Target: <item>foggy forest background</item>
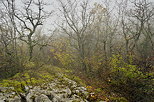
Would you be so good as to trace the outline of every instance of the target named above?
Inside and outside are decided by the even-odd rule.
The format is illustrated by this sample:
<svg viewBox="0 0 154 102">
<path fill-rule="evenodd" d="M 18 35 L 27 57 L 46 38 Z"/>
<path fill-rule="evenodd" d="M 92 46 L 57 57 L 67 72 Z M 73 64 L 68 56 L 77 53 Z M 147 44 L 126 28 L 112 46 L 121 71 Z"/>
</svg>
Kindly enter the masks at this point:
<svg viewBox="0 0 154 102">
<path fill-rule="evenodd" d="M 154 16 L 154 2 L 149 0 L 103 0 L 100 2 L 91 3 L 90 0 L 55 0 L 57 9 L 52 9 L 53 5 L 43 0 L 23 0 L 19 2 L 16 0 L 1 0 L 0 3 L 0 80 L 8 79 L 19 73 L 28 72 L 31 77 L 35 77 L 34 72 L 40 69 L 45 71 L 47 66 L 49 67 L 55 66 L 61 69 L 67 70 L 71 70 L 71 73 L 85 81 L 87 86 L 91 86 L 97 89 L 102 89 L 97 93 L 102 95 L 102 91 L 110 96 L 117 97 L 123 97 L 132 102 L 152 102 L 154 99 L 154 81 Z"/>
</svg>

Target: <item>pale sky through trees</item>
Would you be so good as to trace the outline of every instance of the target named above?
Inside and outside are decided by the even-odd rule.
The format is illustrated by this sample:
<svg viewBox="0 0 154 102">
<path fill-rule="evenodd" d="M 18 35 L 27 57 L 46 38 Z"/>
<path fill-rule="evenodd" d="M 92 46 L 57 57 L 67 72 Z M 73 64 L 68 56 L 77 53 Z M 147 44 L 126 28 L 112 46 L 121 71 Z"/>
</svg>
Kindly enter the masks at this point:
<svg viewBox="0 0 154 102">
<path fill-rule="evenodd" d="M 46 10 L 50 12 L 50 11 L 54 11 L 50 18 L 47 19 L 46 22 L 44 22 L 43 28 L 46 34 L 49 30 L 55 29 L 53 28 L 56 26 L 55 21 L 58 21 L 58 16 L 57 16 L 59 11 L 59 7 L 60 9 L 58 2 L 58 0 L 42 0 L 47 4 L 46 8 L 43 8 Z M 102 5 L 102 0 L 89 0 L 90 6 L 93 6 L 94 3 L 101 3 Z M 17 6 L 18 7 L 20 8 L 21 6 L 22 8 L 21 1 L 25 2 L 23 1 L 25 0 L 16 0 Z M 78 1 L 82 1 L 84 0 L 80 0 Z M 64 1 L 66 0 L 61 0 Z M 112 1 L 114 0 L 109 0 Z"/>
<path fill-rule="evenodd" d="M 43 9 L 50 12 L 53 11 L 52 15 L 47 20 L 46 18 L 46 22 L 44 22 L 43 28 L 46 34 L 50 33 L 49 30 L 53 30 L 58 22 L 60 20 L 58 16 L 59 16 L 59 11 L 60 5 L 58 4 L 58 0 L 42 0 L 47 4 L 46 8 Z M 121 0 L 116 0 L 118 1 L 114 0 L 89 0 L 89 3 L 91 8 L 94 7 L 94 3 L 98 3 L 104 5 L 102 6 L 106 6 L 104 4 L 105 1 L 109 2 L 110 10 L 115 10 L 116 13 L 115 1 L 118 2 L 123 1 Z M 22 1 L 24 2 L 24 0 L 20 0 L 16 0 L 17 7 L 20 7 L 18 8 L 22 7 L 21 2 Z M 146 1 L 154 2 L 154 0 L 148 0 Z M 62 2 L 64 2 L 67 0 L 62 0 Z M 79 1 L 85 1 L 83 0 L 76 0 Z"/>
</svg>

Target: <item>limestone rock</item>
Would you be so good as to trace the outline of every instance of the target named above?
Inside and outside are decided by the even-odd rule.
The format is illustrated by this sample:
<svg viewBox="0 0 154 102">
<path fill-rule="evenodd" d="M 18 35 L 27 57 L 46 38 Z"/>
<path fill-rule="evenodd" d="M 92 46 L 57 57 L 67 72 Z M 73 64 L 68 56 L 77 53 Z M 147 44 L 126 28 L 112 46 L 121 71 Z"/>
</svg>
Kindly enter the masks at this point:
<svg viewBox="0 0 154 102">
<path fill-rule="evenodd" d="M 9 100 L 9 102 L 21 102 L 21 98 L 20 98 L 17 96 L 13 97 L 15 98 Z"/>
<path fill-rule="evenodd" d="M 25 87 L 26 91 L 25 93 L 21 93 L 23 94 L 26 101 L 29 102 L 89 102 L 85 99 L 87 99 L 89 94 L 86 89 L 87 88 L 82 87 L 78 87 L 80 86 L 74 81 L 64 77 L 60 76 L 59 75 L 60 79 L 57 78 L 49 83 L 49 84 L 46 83 L 41 86 L 29 87 Z M 12 88 L 6 88 L 0 87 L 0 102 L 20 102 L 22 101 L 20 97 L 16 96 L 15 97 L 16 93 L 15 92 L 11 92 Z M 8 89 L 10 89 L 9 91 L 8 93 Z"/>
<path fill-rule="evenodd" d="M 40 95 L 35 98 L 35 102 L 52 102 L 46 95 L 42 94 Z"/>
</svg>

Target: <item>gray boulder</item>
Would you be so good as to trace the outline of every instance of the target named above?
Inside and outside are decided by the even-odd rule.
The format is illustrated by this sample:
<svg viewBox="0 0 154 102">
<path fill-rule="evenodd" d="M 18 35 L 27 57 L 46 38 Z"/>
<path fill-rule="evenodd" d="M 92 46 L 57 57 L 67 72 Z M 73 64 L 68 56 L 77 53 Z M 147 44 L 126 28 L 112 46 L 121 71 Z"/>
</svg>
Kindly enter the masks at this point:
<svg viewBox="0 0 154 102">
<path fill-rule="evenodd" d="M 9 100 L 9 102 L 21 102 L 21 98 L 20 98 L 17 96 L 13 97 L 15 98 Z"/>
<path fill-rule="evenodd" d="M 52 102 L 46 95 L 42 94 L 40 95 L 35 98 L 35 102 Z"/>
</svg>

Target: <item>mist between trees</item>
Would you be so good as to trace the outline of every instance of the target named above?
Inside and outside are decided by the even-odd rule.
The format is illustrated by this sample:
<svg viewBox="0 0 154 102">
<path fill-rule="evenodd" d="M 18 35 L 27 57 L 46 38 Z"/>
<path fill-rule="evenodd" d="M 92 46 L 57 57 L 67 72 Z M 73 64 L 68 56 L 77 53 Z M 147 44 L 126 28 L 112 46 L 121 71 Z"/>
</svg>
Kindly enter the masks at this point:
<svg viewBox="0 0 154 102">
<path fill-rule="evenodd" d="M 4 79 L 12 76 L 17 73 L 25 71 L 27 64 L 31 66 L 35 65 L 34 69 L 38 69 L 44 65 L 51 65 L 73 70 L 74 71 L 83 73 L 87 76 L 98 78 L 100 80 L 109 84 L 111 90 L 119 94 L 132 102 L 142 101 L 151 102 L 153 93 L 148 90 L 153 90 L 153 87 L 148 85 L 153 85 L 154 57 L 154 2 L 147 0 L 118 0 L 116 1 L 104 0 L 100 3 L 95 3 L 91 4 L 89 0 L 57 0 L 58 7 L 57 11 L 52 9 L 45 11 L 45 7 L 52 6 L 42 0 L 26 0 L 21 2 L 22 7 L 20 8 L 16 6 L 17 0 L 1 0 L 0 3 L 0 79 Z M 52 30 L 46 31 L 51 33 L 47 35 L 42 30 L 47 26 L 45 22 L 51 22 L 49 18 L 55 15 L 57 16 L 57 20 L 53 21 L 54 25 Z M 135 90 L 137 84 L 142 85 L 144 89 L 147 84 L 146 92 L 143 92 L 136 89 Z M 133 89 L 138 95 L 134 96 L 132 92 Z M 123 85 L 126 89 L 121 89 Z M 145 99 L 144 95 L 149 97 Z M 116 84 L 120 82 L 120 85 Z M 149 81 L 144 81 L 145 79 Z"/>
</svg>

